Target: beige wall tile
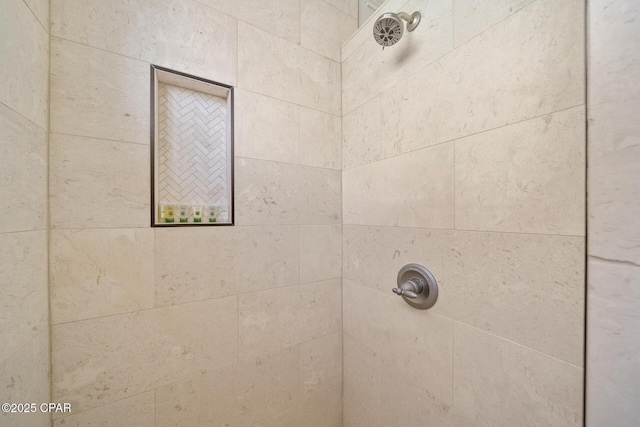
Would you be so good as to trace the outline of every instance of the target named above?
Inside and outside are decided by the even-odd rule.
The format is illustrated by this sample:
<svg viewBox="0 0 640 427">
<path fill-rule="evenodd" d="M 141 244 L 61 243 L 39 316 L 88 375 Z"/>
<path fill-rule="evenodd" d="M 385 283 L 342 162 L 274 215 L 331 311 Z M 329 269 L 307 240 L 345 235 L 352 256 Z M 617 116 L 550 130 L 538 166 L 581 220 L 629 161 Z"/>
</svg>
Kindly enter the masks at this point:
<svg viewBox="0 0 640 427">
<path fill-rule="evenodd" d="M 342 11 L 330 4 L 322 0 L 301 0 L 300 35 L 300 45 L 329 58 L 337 62 L 341 62 L 341 49 L 343 42 L 347 40 L 356 30 L 358 26 L 357 18 L 349 15 L 349 11 Z"/>
<path fill-rule="evenodd" d="M 147 227 L 149 223 L 149 147 L 144 145 L 102 140 L 58 134 L 50 134 L 50 197 L 51 227 L 56 228 Z"/>
<path fill-rule="evenodd" d="M 556 426 L 582 426 L 582 369 L 459 323 L 455 323 L 455 342 L 454 395 L 455 407 L 480 425 L 529 426 L 551 425 Z"/>
<path fill-rule="evenodd" d="M 386 150 L 386 144 L 381 140 L 380 125 L 382 119 L 381 112 L 380 97 L 377 96 L 344 116 L 342 120 L 343 142 L 342 152 L 343 162 L 343 168 L 348 169 L 360 165 L 383 159 L 390 156 Z"/>
<path fill-rule="evenodd" d="M 341 171 L 241 158 L 236 158 L 236 216 L 238 225 L 261 224 L 339 224 L 341 216 Z"/>
<path fill-rule="evenodd" d="M 236 0 L 232 1 L 224 0 L 196 0 L 206 5 L 270 33 L 287 41 L 295 44 L 299 43 L 300 25 L 300 8 L 298 0 L 274 0 L 267 2 L 256 2 L 253 0 Z"/>
<path fill-rule="evenodd" d="M 3 83 L 0 87 L 0 103 L 16 111 L 42 128 L 46 128 L 48 120 L 48 96 L 49 38 L 47 32 L 38 21 L 27 5 L 23 1 L 14 0 L 3 3 L 3 11 L 0 17 L 0 63 L 5 64 L 0 69 L 0 79 Z"/>
<path fill-rule="evenodd" d="M 156 283 L 156 305 L 161 306 L 224 296 L 295 284 L 298 283 L 299 269 L 299 231 L 297 226 L 275 226 L 237 227 L 219 227 L 179 229 L 156 229 L 156 246 L 155 263 Z"/>
<path fill-rule="evenodd" d="M 121 427 L 127 425 L 139 427 L 155 427 L 155 415 L 154 392 L 150 391 L 139 395 L 127 398 L 90 410 L 54 421 L 53 427 Z"/>
<path fill-rule="evenodd" d="M 349 280 L 343 280 L 343 315 L 344 331 L 375 352 L 385 361 L 402 366 L 429 366 L 431 369 L 415 369 L 415 380 L 423 385 L 430 394 L 445 404 L 452 405 L 452 371 L 453 321 L 430 311 L 415 310 L 397 296 L 385 295 Z"/>
<path fill-rule="evenodd" d="M 589 107 L 589 204 L 588 208 L 589 224 L 590 254 L 611 260 L 628 261 L 640 266 L 640 228 L 637 223 L 640 216 L 640 167 L 640 125 L 637 119 L 640 108 L 640 88 L 635 90 L 637 99 L 617 102 L 607 102 Z"/>
<path fill-rule="evenodd" d="M 324 0 L 329 4 L 338 9 L 348 14 L 357 20 L 358 18 L 358 0 Z M 357 21 L 356 24 L 356 28 L 352 31 L 355 32 L 357 28 Z"/>
<path fill-rule="evenodd" d="M 304 165 L 341 170 L 341 118 L 336 116 L 302 107 L 300 110 L 300 163 Z"/>
<path fill-rule="evenodd" d="M 249 25 L 239 22 L 239 50 L 238 55 L 239 87 L 333 114 L 340 114 L 340 64 L 299 46 L 286 43 L 270 34 Z M 260 64 L 261 73 L 256 73 L 256 64 Z"/>
<path fill-rule="evenodd" d="M 382 393 L 381 378 L 381 356 L 346 333 L 343 333 L 343 340 L 344 400 L 345 412 L 345 424 L 351 426 L 361 426 L 366 421 L 378 424 L 381 419 L 381 397 Z"/>
<path fill-rule="evenodd" d="M 300 107 L 296 105 L 273 98 L 238 89 L 235 93 L 235 135 L 234 148 L 236 156 L 290 163 L 298 163 L 299 159 Z"/>
<path fill-rule="evenodd" d="M 447 231 L 375 227 L 344 226 L 344 277 L 391 296 L 390 289 L 396 285 L 397 272 L 405 264 L 415 262 L 425 265 L 435 276 L 439 284 L 438 303 L 429 311 L 444 315 L 577 365 L 582 365 L 583 352 L 584 286 L 584 238 L 570 237 Z"/>
<path fill-rule="evenodd" d="M 381 416 L 383 426 L 425 426 L 460 427 L 474 427 L 475 425 L 451 406 L 440 402 L 436 399 L 419 383 L 413 380 L 413 370 L 418 369 L 429 369 L 425 366 L 400 366 L 392 361 L 383 365 L 381 371 Z"/>
<path fill-rule="evenodd" d="M 210 425 L 249 426 L 261 419 L 287 409 L 298 402 L 298 370 L 290 368 L 298 365 L 298 347 L 291 347 L 266 355 L 187 381 L 160 388 L 156 391 L 157 426 L 196 425 Z"/>
<path fill-rule="evenodd" d="M 3 203 L 0 207 L 0 232 L 8 232 L 41 229 L 46 227 L 47 203 L 47 132 L 0 103 L 0 131 L 2 147 L 0 151 L 0 168 L 3 172 L 0 181 L 0 199 Z"/>
<path fill-rule="evenodd" d="M 147 63 L 63 40 L 51 38 L 51 107 L 50 124 L 52 132 L 148 144 L 150 139 L 149 126 L 150 104 L 150 67 Z"/>
<path fill-rule="evenodd" d="M 38 410 L 41 403 L 50 402 L 49 361 L 49 334 L 46 328 L 34 335 L 32 339 L 6 360 L 0 361 L 0 402 L 5 403 L 36 403 Z M 33 413 L 8 413 L 0 412 L 0 425 L 10 427 L 47 427 L 51 425 L 50 414 L 37 411 Z"/>
<path fill-rule="evenodd" d="M 371 224 L 439 228 L 453 228 L 454 201 L 453 186 L 453 144 L 449 143 L 350 169 L 344 171 L 344 222 L 348 224 Z"/>
<path fill-rule="evenodd" d="M 308 399 L 301 401 L 299 405 L 287 409 L 273 416 L 267 417 L 252 426 L 253 427 L 342 427 L 342 395 L 337 393 L 315 395 Z"/>
<path fill-rule="evenodd" d="M 454 37 L 455 45 L 458 46 L 479 34 L 533 2 L 535 0 L 501 0 L 489 2 L 484 2 L 480 0 L 462 0 L 454 2 Z"/>
<path fill-rule="evenodd" d="M 25 2 L 34 15 L 35 15 L 42 26 L 48 33 L 49 31 L 50 11 L 49 0 L 25 0 Z"/>
<path fill-rule="evenodd" d="M 236 223 L 240 225 L 255 224 L 298 224 L 300 216 L 300 167 L 296 165 L 241 158 L 236 158 L 235 167 Z"/>
<path fill-rule="evenodd" d="M 103 1 L 91 0 L 78 3 L 70 0 L 52 0 L 52 35 L 159 65 L 231 85 L 237 85 L 237 20 L 190 0 L 179 1 L 163 0 L 133 3 L 125 0 Z"/>
<path fill-rule="evenodd" d="M 342 271 L 342 229 L 341 225 L 311 225 L 300 227 L 300 282 L 302 283 L 326 279 L 341 277 Z"/>
<path fill-rule="evenodd" d="M 390 153 L 402 153 L 568 108 L 584 103 L 584 50 L 583 7 L 582 0 L 572 0 L 564 2 L 537 2 L 515 14 L 409 78 L 401 81 L 383 94 L 381 103 L 388 113 L 383 116 L 381 137 Z"/>
<path fill-rule="evenodd" d="M 300 344 L 300 394 L 301 400 L 310 399 L 315 397 L 333 395 L 342 396 L 342 333 L 340 331 Z M 331 399 L 326 402 L 332 401 Z"/>
<path fill-rule="evenodd" d="M 411 0 L 404 4 L 400 3 L 398 7 L 408 11 L 420 11 L 423 18 L 421 23 L 415 31 L 410 33 L 406 31 L 401 42 L 392 48 L 383 50 L 371 36 L 373 21 L 362 27 L 360 31 L 370 33 L 365 41 L 352 53 L 347 57 L 343 57 L 342 70 L 343 108 L 345 113 L 351 112 L 360 105 L 393 86 L 396 82 L 401 81 L 442 56 L 453 48 L 452 7 L 452 0 L 429 2 L 422 0 Z"/>
<path fill-rule="evenodd" d="M 241 360 L 247 360 L 258 355 L 314 339 L 341 330 L 341 282 L 339 278 L 325 281 L 305 284 L 246 294 L 239 296 L 239 351 Z"/>
<path fill-rule="evenodd" d="M 296 203 L 300 209 L 300 224 L 340 224 L 342 216 L 342 205 L 341 201 L 342 187 L 342 175 L 340 171 L 312 167 L 300 166 L 300 175 L 298 181 L 300 185 L 300 196 Z"/>
<path fill-rule="evenodd" d="M 640 317 L 637 310 L 640 305 L 640 267 L 593 258 L 589 259 L 589 285 L 587 331 L 587 383 L 590 387 L 587 391 L 587 420 L 589 426 L 612 425 L 631 426 L 637 419 L 638 408 L 636 399 L 640 392 L 640 377 L 636 374 L 640 368 L 640 361 L 637 356 L 640 351 Z"/>
<path fill-rule="evenodd" d="M 585 125 L 584 106 L 571 109 L 522 122 L 468 137 L 455 141 L 456 180 L 455 185 L 456 228 L 479 230 L 575 235 L 585 235 Z"/>
<path fill-rule="evenodd" d="M 154 307 L 154 233 L 152 229 L 140 229 L 53 230 L 50 235 L 50 288 L 51 322 L 54 324 L 141 310 Z"/>
<path fill-rule="evenodd" d="M 0 365 L 29 342 L 48 332 L 48 291 L 46 231 L 38 231 L 2 234 L 0 240 L 0 289 L 3 295 L 0 300 Z M 3 382 L 11 377 L 0 376 Z M 11 401 L 3 400 L 2 403 Z"/>
<path fill-rule="evenodd" d="M 52 367 L 53 398 L 58 402 L 71 402 L 73 412 L 85 410 L 99 406 L 168 384 L 196 376 L 237 362 L 237 297 L 229 297 L 176 306 L 57 325 L 52 327 Z"/>
</svg>

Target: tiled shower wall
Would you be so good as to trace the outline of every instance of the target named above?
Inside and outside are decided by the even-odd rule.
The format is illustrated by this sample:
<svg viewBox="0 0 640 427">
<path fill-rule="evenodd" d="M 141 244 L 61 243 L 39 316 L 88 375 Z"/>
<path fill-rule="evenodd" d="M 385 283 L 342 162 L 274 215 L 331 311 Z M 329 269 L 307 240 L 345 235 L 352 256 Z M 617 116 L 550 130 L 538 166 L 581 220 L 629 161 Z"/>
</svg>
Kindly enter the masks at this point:
<svg viewBox="0 0 640 427">
<path fill-rule="evenodd" d="M 368 23 L 343 47 L 343 234 L 344 426 L 579 426 L 582 422 L 585 214 L 584 0 L 483 2 L 468 0 L 389 0 L 384 11 L 422 11 L 421 26 L 385 51 L 372 40 Z M 440 285 L 439 302 L 429 311 L 415 310 L 391 292 L 398 270 L 406 263 L 419 262 L 432 270 Z"/>
<path fill-rule="evenodd" d="M 73 404 L 74 415 L 55 419 L 54 426 L 83 426 L 90 422 L 118 426 L 218 425 L 249 426 L 340 426 L 342 421 L 341 372 L 341 162 L 340 45 L 356 28 L 356 17 L 349 1 L 283 0 L 268 2 L 212 0 L 152 1 L 51 0 L 51 124 L 50 173 L 51 237 L 50 247 L 53 399 Z M 235 158 L 236 227 L 153 229 L 149 227 L 149 79 L 151 63 L 236 86 Z"/>
<path fill-rule="evenodd" d="M 47 259 L 47 151 L 48 129 L 49 15 L 48 0 L 3 0 L 0 15 L 0 402 L 41 403 L 50 401 L 49 360 L 49 333 Z M 37 412 L 28 414 L 18 413 L 0 413 L 0 425 L 10 427 L 38 427 L 50 425 L 50 415 Z"/>
<path fill-rule="evenodd" d="M 640 3 L 634 0 L 588 0 L 588 48 L 589 190 L 589 229 L 587 361 L 587 426 L 634 427 L 640 418 L 638 399 L 640 395 L 640 229 L 638 222 L 640 215 L 640 127 L 638 119 L 640 108 Z"/>
</svg>

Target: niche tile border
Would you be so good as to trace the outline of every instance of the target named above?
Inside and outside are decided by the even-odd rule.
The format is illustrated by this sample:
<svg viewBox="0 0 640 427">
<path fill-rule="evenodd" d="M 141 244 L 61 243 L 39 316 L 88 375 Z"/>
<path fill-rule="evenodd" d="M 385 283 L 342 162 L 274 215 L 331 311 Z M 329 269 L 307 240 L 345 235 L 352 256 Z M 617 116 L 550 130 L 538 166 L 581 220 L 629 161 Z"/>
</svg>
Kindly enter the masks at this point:
<svg viewBox="0 0 640 427">
<path fill-rule="evenodd" d="M 233 226 L 235 222 L 234 187 L 234 87 L 229 85 L 151 64 L 151 133 L 150 167 L 151 177 L 151 227 L 218 226 Z M 194 144 L 193 152 L 186 152 L 185 157 L 193 156 L 195 158 L 205 150 L 210 150 L 211 157 L 207 159 L 200 158 L 198 163 L 193 163 L 194 173 L 200 175 L 195 179 L 189 179 L 183 184 L 184 171 L 172 171 L 169 158 L 173 158 L 174 164 L 179 161 L 174 159 L 182 154 L 176 150 L 171 153 L 167 152 L 166 123 L 179 123 L 180 117 L 166 118 L 168 104 L 175 106 L 185 105 L 185 116 L 197 108 L 188 106 L 189 98 L 201 111 L 206 109 L 206 120 L 212 119 L 216 124 L 209 129 L 194 129 L 196 126 L 206 124 L 201 115 L 195 114 L 194 125 L 184 127 L 184 137 L 193 140 L 185 144 Z M 188 214 L 188 222 L 179 222 L 179 203 L 202 205 L 201 222 L 194 222 L 192 208 Z M 208 222 L 207 205 L 218 205 L 227 209 L 226 219 L 215 222 Z M 174 222 L 164 222 L 161 217 L 161 205 L 164 201 L 174 206 Z M 217 166 L 212 169 L 222 169 L 221 173 L 214 172 L 206 176 L 213 160 Z M 223 182 L 217 191 L 212 188 L 218 182 Z M 221 139 L 223 143 L 215 144 L 215 138 Z M 166 182 L 170 179 L 174 182 L 170 185 Z M 212 138 L 212 132 L 218 135 Z M 174 197 L 166 197 L 167 193 Z M 222 160 L 214 159 L 221 156 Z"/>
</svg>

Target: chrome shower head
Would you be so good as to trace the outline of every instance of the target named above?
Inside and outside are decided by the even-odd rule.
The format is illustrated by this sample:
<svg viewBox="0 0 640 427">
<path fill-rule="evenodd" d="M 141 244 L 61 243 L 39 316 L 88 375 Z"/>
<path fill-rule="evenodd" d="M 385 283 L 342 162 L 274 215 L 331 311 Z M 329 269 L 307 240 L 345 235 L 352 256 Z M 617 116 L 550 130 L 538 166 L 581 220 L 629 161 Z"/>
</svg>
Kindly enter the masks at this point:
<svg viewBox="0 0 640 427">
<path fill-rule="evenodd" d="M 393 46 L 401 39 L 404 33 L 404 27 L 403 18 L 407 23 L 407 30 L 410 32 L 414 30 L 419 24 L 421 17 L 420 12 L 415 12 L 410 15 L 401 11 L 400 13 L 385 13 L 382 15 L 375 21 L 373 31 L 374 38 L 378 44 L 384 47 Z"/>
</svg>

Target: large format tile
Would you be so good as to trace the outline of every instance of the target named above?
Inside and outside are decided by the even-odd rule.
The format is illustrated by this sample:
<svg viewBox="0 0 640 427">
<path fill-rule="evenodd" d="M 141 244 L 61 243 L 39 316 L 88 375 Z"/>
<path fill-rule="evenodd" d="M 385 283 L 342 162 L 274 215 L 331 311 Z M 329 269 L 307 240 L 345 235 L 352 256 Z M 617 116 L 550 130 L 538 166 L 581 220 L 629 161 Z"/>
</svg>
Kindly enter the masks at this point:
<svg viewBox="0 0 640 427">
<path fill-rule="evenodd" d="M 333 114 L 340 114 L 340 64 L 299 46 L 286 43 L 270 34 L 246 24 L 239 22 L 239 48 L 238 57 L 239 87 Z M 260 72 L 256 74 L 256 64 L 260 64 Z"/>
<path fill-rule="evenodd" d="M 422 15 L 422 21 L 414 32 L 405 31 L 403 38 L 396 46 L 384 50 L 376 42 L 371 35 L 373 24 L 372 20 L 359 31 L 368 33 L 366 40 L 352 53 L 347 57 L 343 58 L 342 69 L 343 108 L 345 113 L 350 112 L 366 101 L 392 87 L 397 81 L 401 81 L 442 56 L 453 48 L 453 37 L 452 0 L 445 0 L 434 2 L 427 2 L 423 0 L 411 0 L 398 6 L 409 12 L 419 11 Z M 386 110 L 393 114 L 401 114 L 400 110 Z"/>
<path fill-rule="evenodd" d="M 50 237 L 50 255 L 51 323 L 55 324 L 152 308 L 154 304 L 154 231 L 150 229 L 114 229 L 52 230 Z"/>
<path fill-rule="evenodd" d="M 348 11 L 342 11 L 323 0 L 301 0 L 300 35 L 300 45 L 329 58 L 337 62 L 341 62 L 341 49 L 343 42 L 347 40 L 356 30 L 358 26 L 357 18 L 350 16 Z"/>
<path fill-rule="evenodd" d="M 300 23 L 300 11 L 299 0 L 272 0 L 268 2 L 257 2 L 254 0 L 197 0 L 199 2 L 238 19 L 240 21 L 245 22 L 295 44 L 299 43 Z"/>
<path fill-rule="evenodd" d="M 300 227 L 300 282 L 303 283 L 321 280 L 341 277 L 342 269 L 342 225 L 310 225 Z"/>
<path fill-rule="evenodd" d="M 297 202 L 300 207 L 300 224 L 340 224 L 342 217 L 342 175 L 339 170 L 335 170 L 304 166 L 300 166 L 300 173 L 298 181 L 300 188 L 300 197 Z"/>
<path fill-rule="evenodd" d="M 156 255 L 156 305 L 160 306 L 236 294 L 289 285 L 298 283 L 299 269 L 299 232 L 297 226 L 279 226 L 237 227 L 220 227 L 177 229 L 156 229 Z"/>
<path fill-rule="evenodd" d="M 535 0 L 501 0 L 489 2 L 484 2 L 481 0 L 458 0 L 454 2 L 454 41 L 456 46 L 460 45 L 504 19 L 517 12 Z"/>
<path fill-rule="evenodd" d="M 298 347 L 291 347 L 213 372 L 188 381 L 170 385 L 156 390 L 157 423 L 158 427 L 171 426 L 221 426 L 238 427 L 251 426 L 261 419 L 277 413 L 294 405 L 299 401 L 298 392 L 298 369 L 292 368 L 298 365 Z"/>
<path fill-rule="evenodd" d="M 454 404 L 457 409 L 480 425 L 487 426 L 582 426 L 582 369 L 462 324 L 456 322 L 455 329 L 454 362 Z"/>
<path fill-rule="evenodd" d="M 30 341 L 8 359 L 0 362 L 0 402 L 5 403 L 36 403 L 37 407 L 42 403 L 51 401 L 50 393 L 49 368 L 50 364 L 49 337 L 48 329 L 44 328 L 34 335 Z M 37 411 L 33 413 L 10 413 L 0 412 L 0 425 L 10 427 L 47 427 L 51 425 L 50 414 Z"/>
<path fill-rule="evenodd" d="M 475 424 L 465 417 L 451 405 L 444 404 L 433 397 L 423 385 L 414 380 L 414 369 L 429 369 L 428 366 L 400 366 L 392 361 L 382 365 L 381 372 L 381 402 L 380 409 L 382 426 L 426 426 L 449 427 L 475 427 Z"/>
<path fill-rule="evenodd" d="M 347 420 L 354 420 L 345 425 L 364 425 L 365 419 L 377 423 L 381 418 L 381 398 L 382 394 L 381 375 L 381 356 L 352 337 L 347 333 L 343 333 L 344 400 L 345 410 L 348 414 Z M 369 415 L 362 417 L 361 408 Z"/>
<path fill-rule="evenodd" d="M 40 23 L 45 30 L 49 32 L 50 16 L 50 6 L 48 0 L 25 0 L 25 2 L 37 18 Z"/>
<path fill-rule="evenodd" d="M 359 0 L 325 0 L 325 2 L 346 13 L 357 20 L 358 20 L 358 14 Z M 357 27 L 357 21 L 356 24 Z"/>
<path fill-rule="evenodd" d="M 309 399 L 304 399 L 297 405 L 287 409 L 277 414 L 263 419 L 250 427 L 343 427 L 342 416 L 342 398 L 341 393 L 328 393 L 330 394 L 315 395 Z"/>
<path fill-rule="evenodd" d="M 47 132 L 0 103 L 0 169 L 2 173 L 0 177 L 0 199 L 2 203 L 0 207 L 0 232 L 6 232 L 42 229 L 46 228 L 47 198 Z"/>
<path fill-rule="evenodd" d="M 150 106 L 150 66 L 146 63 L 68 41 L 52 38 L 51 43 L 51 80 L 50 101 L 51 105 L 50 126 L 52 132 L 148 144 L 150 140 Z"/>
<path fill-rule="evenodd" d="M 47 260 L 47 238 L 45 230 L 4 234 L 0 235 L 0 289 L 2 296 L 0 301 L 0 364 L 30 341 L 35 339 L 48 331 L 48 291 Z"/>
<path fill-rule="evenodd" d="M 50 138 L 50 197 L 51 227 L 56 228 L 97 228 L 120 227 L 145 227 L 149 225 L 149 147 L 144 145 L 57 134 L 51 133 Z"/>
<path fill-rule="evenodd" d="M 300 344 L 300 394 L 301 400 L 305 400 L 324 395 L 334 395 L 341 396 L 342 392 L 342 335 L 340 331 Z"/>
<path fill-rule="evenodd" d="M 235 132 L 234 151 L 235 156 L 291 163 L 298 163 L 299 159 L 300 121 L 300 107 L 296 105 L 273 98 L 238 89 L 235 93 Z"/>
<path fill-rule="evenodd" d="M 439 284 L 438 303 L 428 311 L 444 315 L 580 366 L 583 356 L 584 280 L 584 238 L 578 237 L 528 235 L 378 227 L 344 226 L 343 277 L 390 295 L 400 268 L 407 263 L 422 263 L 433 273 Z"/>
<path fill-rule="evenodd" d="M 453 143 L 449 143 L 346 170 L 344 174 L 344 224 L 366 224 L 439 228 L 453 228 L 454 212 L 454 150 Z"/>
<path fill-rule="evenodd" d="M 343 168 L 348 169 L 360 165 L 383 159 L 391 155 L 386 150 L 386 144 L 381 139 L 381 131 L 380 126 L 382 115 L 381 111 L 380 98 L 379 95 L 351 112 L 343 116 L 342 123 L 343 147 L 342 145 Z"/>
<path fill-rule="evenodd" d="M 590 254 L 611 260 L 628 261 L 640 266 L 640 228 L 637 223 L 640 216 L 640 167 L 640 124 L 637 119 L 640 108 L 640 88 L 636 89 L 637 99 L 589 106 L 589 160 L 589 195 L 588 202 L 589 228 L 588 232 L 590 243 L 589 248 Z M 635 91 L 630 87 L 629 92 Z"/>
<path fill-rule="evenodd" d="M 143 60 L 157 65 L 174 69 L 231 85 L 237 85 L 237 21 L 191 0 L 164 0 L 133 2 L 126 0 L 103 1 L 93 0 L 78 2 L 67 0 L 52 0 L 51 32 L 53 36 L 84 44 L 104 50 Z"/>
<path fill-rule="evenodd" d="M 330 114 L 302 107 L 300 111 L 300 163 L 303 165 L 313 166 L 341 170 L 341 118 Z"/>
<path fill-rule="evenodd" d="M 414 369 L 415 379 L 433 396 L 445 404 L 452 405 L 452 386 L 451 381 L 453 366 L 452 356 L 453 336 L 453 321 L 430 311 L 415 310 L 397 296 L 386 295 L 348 280 L 343 280 L 343 312 L 344 331 L 378 354 L 382 361 L 408 367 L 429 366 L 431 369 Z"/>
<path fill-rule="evenodd" d="M 341 282 L 339 278 L 326 281 L 317 282 L 246 294 L 239 297 L 239 344 L 240 360 L 246 360 L 258 355 L 314 339 L 341 330 Z"/>
<path fill-rule="evenodd" d="M 53 427 L 121 427 L 126 425 L 140 427 L 155 427 L 155 415 L 154 392 L 150 391 L 118 401 L 74 415 L 59 419 L 54 421 Z"/>
<path fill-rule="evenodd" d="M 640 315 L 638 309 L 640 305 L 640 267 L 629 264 L 610 262 L 592 258 L 589 261 L 589 286 L 587 330 L 587 383 L 590 387 L 587 391 L 587 419 L 590 426 L 610 425 L 631 426 L 637 419 L 637 398 L 640 394 L 640 376 L 633 374 L 640 371 L 640 361 L 637 356 L 640 352 Z"/>
<path fill-rule="evenodd" d="M 257 224 L 298 224 L 300 216 L 299 185 L 300 167 L 297 165 L 242 158 L 236 158 L 235 173 L 236 213 L 236 221 L 238 225 Z"/>
<path fill-rule="evenodd" d="M 467 43 L 383 93 L 381 103 L 387 113 L 383 116 L 381 137 L 388 153 L 403 153 L 579 105 L 584 103 L 584 37 L 583 2 L 578 0 L 559 2 L 536 2 Z"/>
<path fill-rule="evenodd" d="M 11 0 L 3 3 L 2 13 L 0 17 L 0 61 L 3 65 L 0 69 L 0 79 L 3 83 L 0 87 L 0 102 L 13 109 L 42 128 L 46 130 L 48 120 L 49 54 L 49 39 L 48 34 L 24 2 L 19 0 Z"/>
<path fill-rule="evenodd" d="M 229 297 L 171 307 L 155 309 L 58 325 L 52 327 L 52 383 L 54 400 L 71 403 L 73 412 L 85 410 L 138 394 L 161 386 L 190 378 L 237 362 L 237 297 Z"/>
<path fill-rule="evenodd" d="M 250 159 L 238 158 L 236 162 L 236 213 L 237 223 L 241 225 L 258 224 L 339 224 L 341 216 L 341 171 Z"/>
<path fill-rule="evenodd" d="M 478 230 L 575 235 L 585 235 L 585 119 L 583 106 L 571 109 L 511 125 L 455 141 L 455 222 L 456 228 Z"/>
</svg>

